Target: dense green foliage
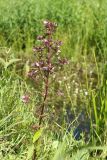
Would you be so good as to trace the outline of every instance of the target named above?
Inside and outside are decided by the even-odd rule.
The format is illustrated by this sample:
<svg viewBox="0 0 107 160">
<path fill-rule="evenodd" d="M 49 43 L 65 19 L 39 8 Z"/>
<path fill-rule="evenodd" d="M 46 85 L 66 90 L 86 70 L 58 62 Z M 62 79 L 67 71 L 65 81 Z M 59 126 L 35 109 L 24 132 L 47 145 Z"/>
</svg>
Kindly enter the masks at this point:
<svg viewBox="0 0 107 160">
<path fill-rule="evenodd" d="M 0 159 L 7 160 L 31 160 L 33 154 L 34 148 L 36 148 L 38 160 L 71 160 L 95 160 L 93 159 L 103 160 L 107 158 L 107 1 L 105 0 L 52 0 L 1 0 L 0 3 Z M 65 66 L 63 70 L 58 73 L 53 79 L 49 92 L 48 104 L 49 108 L 46 112 L 48 115 L 44 121 L 43 132 L 40 130 L 36 133 L 32 125 L 38 124 L 38 120 L 35 113 L 37 106 L 41 100 L 39 89 L 39 86 L 34 84 L 34 82 L 27 77 L 27 72 L 28 72 L 32 62 L 35 58 L 33 55 L 32 49 L 35 44 L 37 35 L 41 34 L 43 30 L 41 23 L 45 20 L 50 20 L 56 22 L 58 25 L 58 29 L 55 37 L 63 42 L 62 50 L 61 54 L 69 59 L 69 64 Z M 81 131 L 80 125 L 84 128 L 80 140 L 76 140 L 74 132 Z M 26 94 L 30 95 L 30 100 L 28 104 L 24 103 L 23 102 L 21 97 Z M 88 131 L 87 124 L 91 127 Z"/>
<path fill-rule="evenodd" d="M 90 53 L 92 48 L 95 48 L 97 54 L 101 56 L 106 56 L 107 45 L 106 41 L 107 37 L 107 19 L 106 21 L 107 13 L 107 4 L 106 0 L 101 0 L 103 1 L 97 0 L 91 1 L 81 0 L 82 1 L 76 0 L 69 0 L 71 1 L 62 0 L 58 1 L 56 0 L 50 1 L 52 0 L 43 1 L 45 0 L 30 0 L 32 1 L 24 0 L 20 1 L 14 0 L 15 1 L 0 0 L 0 37 L 1 47 L 11 46 L 18 50 L 22 48 L 27 48 L 31 47 L 34 42 L 35 37 L 41 30 L 41 22 L 45 19 L 53 20 L 58 23 L 59 27 L 59 33 L 62 39 L 66 45 L 66 51 L 68 55 L 75 54 L 80 54 L 85 52 Z"/>
</svg>

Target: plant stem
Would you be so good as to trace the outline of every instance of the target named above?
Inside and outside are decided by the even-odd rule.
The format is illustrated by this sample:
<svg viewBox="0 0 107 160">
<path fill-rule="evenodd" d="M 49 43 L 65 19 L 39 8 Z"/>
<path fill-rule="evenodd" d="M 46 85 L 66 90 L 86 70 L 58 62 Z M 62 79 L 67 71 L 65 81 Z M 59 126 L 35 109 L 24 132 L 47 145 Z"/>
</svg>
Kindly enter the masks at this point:
<svg viewBox="0 0 107 160">
<path fill-rule="evenodd" d="M 39 126 L 40 126 L 42 122 L 43 116 L 42 116 L 44 112 L 45 104 L 47 97 L 48 93 L 48 89 L 49 79 L 49 72 L 45 82 L 45 93 L 43 103 L 41 107 L 41 111 L 39 121 Z"/>
</svg>

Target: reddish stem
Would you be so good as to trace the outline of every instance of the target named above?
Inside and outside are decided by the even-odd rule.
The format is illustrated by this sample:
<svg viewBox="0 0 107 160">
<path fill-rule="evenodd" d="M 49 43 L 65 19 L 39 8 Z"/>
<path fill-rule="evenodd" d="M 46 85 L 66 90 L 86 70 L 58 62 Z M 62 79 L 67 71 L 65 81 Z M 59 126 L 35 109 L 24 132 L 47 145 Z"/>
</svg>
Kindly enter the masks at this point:
<svg viewBox="0 0 107 160">
<path fill-rule="evenodd" d="M 45 93 L 43 103 L 41 107 L 41 111 L 39 121 L 39 125 L 41 125 L 43 117 L 44 116 L 42 116 L 44 112 L 45 104 L 48 94 L 48 90 L 49 78 L 49 73 L 45 82 Z"/>
<path fill-rule="evenodd" d="M 48 94 L 49 78 L 49 71 L 48 74 L 46 78 L 45 85 L 45 93 L 43 103 L 41 107 L 41 112 L 39 120 L 39 126 L 40 126 L 42 122 L 43 116 L 42 116 L 44 112 L 45 104 Z M 49 66 L 51 59 L 51 53 L 50 55 L 51 51 L 49 46 L 47 49 L 48 55 L 49 53 L 48 57 L 48 61 L 46 62 L 48 62 L 48 66 Z M 48 39 L 48 40 L 52 38 L 51 37 L 49 34 Z"/>
</svg>

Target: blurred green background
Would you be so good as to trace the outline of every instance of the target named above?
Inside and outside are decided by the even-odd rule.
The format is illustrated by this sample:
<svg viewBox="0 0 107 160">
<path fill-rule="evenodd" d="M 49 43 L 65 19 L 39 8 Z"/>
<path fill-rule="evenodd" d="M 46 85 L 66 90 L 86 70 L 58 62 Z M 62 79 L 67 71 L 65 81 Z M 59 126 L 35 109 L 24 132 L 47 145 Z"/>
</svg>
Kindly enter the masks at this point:
<svg viewBox="0 0 107 160">
<path fill-rule="evenodd" d="M 87 53 L 87 54 L 91 53 L 93 48 L 98 56 L 105 57 L 107 53 L 107 42 L 106 44 L 107 38 L 107 0 L 89 0 L 91 1 L 85 0 L 52 0 L 54 1 L 48 0 L 17 0 L 1 0 L 0 3 L 0 47 L 11 47 L 18 51 L 22 50 L 26 51 L 31 50 L 32 46 L 35 44 L 35 40 L 36 36 L 42 32 L 41 25 L 44 20 L 49 20 L 54 21 L 58 23 L 58 29 L 57 36 L 63 41 L 64 45 L 63 49 L 63 53 L 69 56 Z"/>
</svg>

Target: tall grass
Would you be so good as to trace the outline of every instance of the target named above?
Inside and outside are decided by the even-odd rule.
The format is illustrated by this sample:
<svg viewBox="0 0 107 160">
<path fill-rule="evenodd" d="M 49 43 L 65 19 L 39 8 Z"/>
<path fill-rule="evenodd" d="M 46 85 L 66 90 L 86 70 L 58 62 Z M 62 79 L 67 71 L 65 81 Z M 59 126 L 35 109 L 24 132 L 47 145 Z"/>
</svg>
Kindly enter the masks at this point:
<svg viewBox="0 0 107 160">
<path fill-rule="evenodd" d="M 107 24 L 106 18 L 107 14 L 107 4 L 106 0 L 99 1 L 101 0 L 90 1 L 82 0 L 83 1 L 75 0 L 77 1 L 72 0 L 68 2 L 67 0 L 54 1 L 46 0 L 48 1 L 41 0 L 37 1 L 33 0 L 29 1 L 28 0 L 18 1 L 14 0 L 9 2 L 6 0 L 0 0 L 0 36 L 1 46 L 11 46 L 17 50 L 23 49 L 27 49 L 33 45 L 35 37 L 41 30 L 41 22 L 45 19 L 52 20 L 58 22 L 59 28 L 58 36 L 60 35 L 65 44 L 64 50 L 64 54 L 71 56 L 75 54 L 83 54 L 86 50 L 87 54 L 91 53 L 91 48 L 95 48 L 96 54 L 102 57 L 106 56 L 106 52 L 107 48 L 106 44 L 107 30 L 106 32 Z"/>
</svg>

